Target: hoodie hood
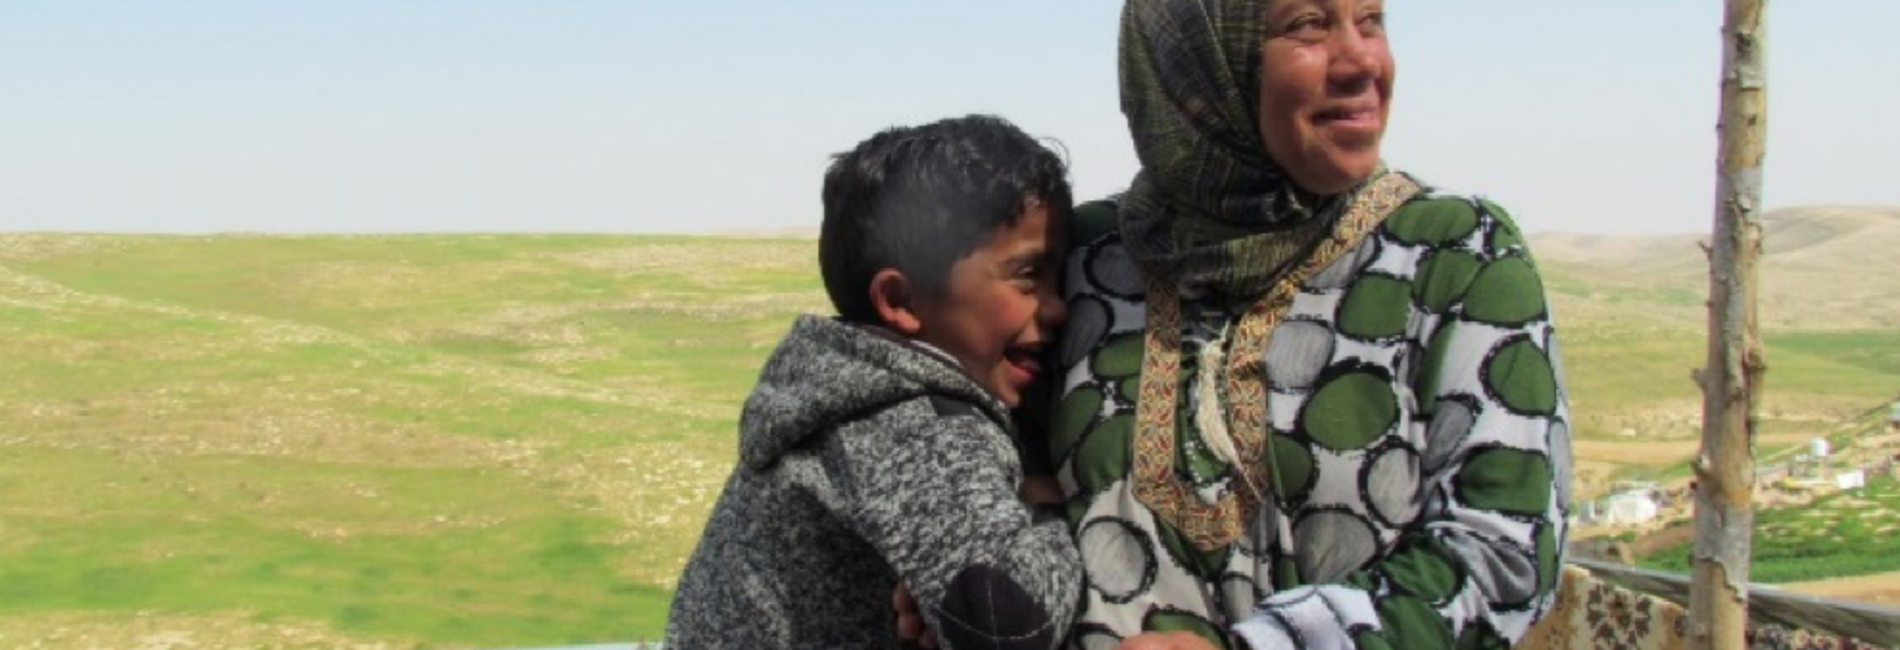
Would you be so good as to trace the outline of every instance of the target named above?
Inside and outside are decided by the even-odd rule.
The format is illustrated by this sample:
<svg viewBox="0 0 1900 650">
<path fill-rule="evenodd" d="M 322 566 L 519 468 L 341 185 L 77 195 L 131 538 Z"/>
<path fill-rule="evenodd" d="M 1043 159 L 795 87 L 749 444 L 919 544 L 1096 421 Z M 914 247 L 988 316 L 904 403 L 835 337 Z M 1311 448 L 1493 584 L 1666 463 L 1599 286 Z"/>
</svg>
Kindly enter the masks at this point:
<svg viewBox="0 0 1900 650">
<path fill-rule="evenodd" d="M 772 465 L 780 456 L 813 435 L 911 399 L 936 396 L 964 402 L 1013 433 L 1005 406 L 979 386 L 950 361 L 887 330 L 802 314 L 763 366 L 758 383 L 744 405 L 740 423 L 740 462 L 754 470 Z"/>
</svg>

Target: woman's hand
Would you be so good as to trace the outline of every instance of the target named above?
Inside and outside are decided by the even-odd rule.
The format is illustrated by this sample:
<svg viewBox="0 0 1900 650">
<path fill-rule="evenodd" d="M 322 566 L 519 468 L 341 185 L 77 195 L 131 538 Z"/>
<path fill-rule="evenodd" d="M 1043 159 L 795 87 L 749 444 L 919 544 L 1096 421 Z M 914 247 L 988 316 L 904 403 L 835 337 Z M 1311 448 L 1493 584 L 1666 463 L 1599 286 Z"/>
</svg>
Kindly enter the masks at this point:
<svg viewBox="0 0 1900 650">
<path fill-rule="evenodd" d="M 906 584 L 900 582 L 893 594 L 893 604 L 896 614 L 897 637 L 905 647 L 936 648 L 938 644 L 935 636 L 931 632 Z"/>
<path fill-rule="evenodd" d="M 1136 635 L 1123 640 L 1116 650 L 1218 650 L 1215 646 L 1199 635 L 1189 632 L 1162 632 Z M 1245 648 L 1244 642 L 1236 647 Z"/>
<path fill-rule="evenodd" d="M 1031 475 L 1024 478 L 1019 485 L 1019 496 L 1027 504 L 1033 507 L 1047 507 L 1063 505 L 1064 501 L 1060 485 L 1053 475 Z"/>
</svg>

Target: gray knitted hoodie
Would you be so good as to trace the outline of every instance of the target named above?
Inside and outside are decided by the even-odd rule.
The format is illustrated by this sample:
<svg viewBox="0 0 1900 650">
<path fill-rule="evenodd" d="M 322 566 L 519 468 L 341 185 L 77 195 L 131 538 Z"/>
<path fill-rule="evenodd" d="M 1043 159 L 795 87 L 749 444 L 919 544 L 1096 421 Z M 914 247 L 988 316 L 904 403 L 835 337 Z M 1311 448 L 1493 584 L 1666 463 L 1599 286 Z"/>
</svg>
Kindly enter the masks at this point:
<svg viewBox="0 0 1900 650">
<path fill-rule="evenodd" d="M 802 315 L 771 356 L 742 412 L 739 459 L 679 583 L 665 637 L 668 649 L 896 648 L 892 591 L 900 579 L 907 583 L 928 623 L 948 650 L 1054 648 L 1066 634 L 1082 594 L 1080 558 L 1061 520 L 1037 515 L 1016 496 L 1022 470 L 1004 407 L 947 360 L 885 331 Z"/>
</svg>

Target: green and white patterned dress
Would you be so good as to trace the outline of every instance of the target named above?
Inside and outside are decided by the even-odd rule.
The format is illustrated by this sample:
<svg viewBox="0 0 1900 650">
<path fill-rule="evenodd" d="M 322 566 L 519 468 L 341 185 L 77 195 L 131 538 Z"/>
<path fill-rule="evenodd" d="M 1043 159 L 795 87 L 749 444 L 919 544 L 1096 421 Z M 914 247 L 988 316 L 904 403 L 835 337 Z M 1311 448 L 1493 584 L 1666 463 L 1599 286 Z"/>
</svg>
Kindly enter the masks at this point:
<svg viewBox="0 0 1900 650">
<path fill-rule="evenodd" d="M 1504 211 L 1492 203 L 1425 191 L 1369 222 L 1329 260 L 1312 260 L 1312 273 L 1294 277 L 1257 350 L 1248 350 L 1239 324 L 1250 305 L 1226 306 L 1188 294 L 1179 301 L 1179 385 L 1145 387 L 1180 394 L 1173 425 L 1144 429 L 1138 420 L 1147 331 L 1155 288 L 1124 246 L 1112 202 L 1078 207 L 1064 286 L 1070 318 L 1060 353 L 1061 388 L 1048 439 L 1088 577 L 1084 612 L 1070 642 L 1080 648 L 1104 648 L 1142 631 L 1190 630 L 1226 647 L 1235 633 L 1255 648 L 1506 648 L 1551 606 L 1560 568 L 1569 496 L 1570 434 L 1556 346 L 1541 282 L 1521 235 Z M 1219 362 L 1251 367 L 1265 393 L 1263 442 L 1203 436 L 1194 414 L 1204 399 L 1245 403 L 1228 385 L 1210 391 L 1198 364 Z M 1242 472 L 1213 449 L 1232 444 L 1255 469 Z M 1238 528 L 1220 531 L 1221 504 L 1245 516 Z"/>
</svg>

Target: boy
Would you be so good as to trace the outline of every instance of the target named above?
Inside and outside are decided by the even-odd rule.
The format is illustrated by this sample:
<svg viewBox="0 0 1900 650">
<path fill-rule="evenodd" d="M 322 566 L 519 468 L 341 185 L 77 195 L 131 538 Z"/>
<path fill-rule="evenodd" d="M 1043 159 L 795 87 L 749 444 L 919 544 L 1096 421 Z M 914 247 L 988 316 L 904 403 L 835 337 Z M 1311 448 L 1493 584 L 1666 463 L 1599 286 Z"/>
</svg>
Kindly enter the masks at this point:
<svg viewBox="0 0 1900 650">
<path fill-rule="evenodd" d="M 1043 369 L 1039 360 L 1064 317 L 1056 272 L 1072 201 L 1062 161 L 1001 118 L 974 116 L 884 131 L 836 158 L 825 175 L 819 257 L 824 284 L 839 318 L 800 317 L 767 362 L 742 414 L 739 461 L 681 578 L 667 629 L 668 648 L 889 648 L 898 646 L 891 593 L 901 580 L 941 644 L 951 650 L 1054 647 L 1065 637 L 1082 593 L 1080 558 L 1061 520 L 1037 515 L 1016 497 L 1024 469 L 1008 414 Z"/>
</svg>

